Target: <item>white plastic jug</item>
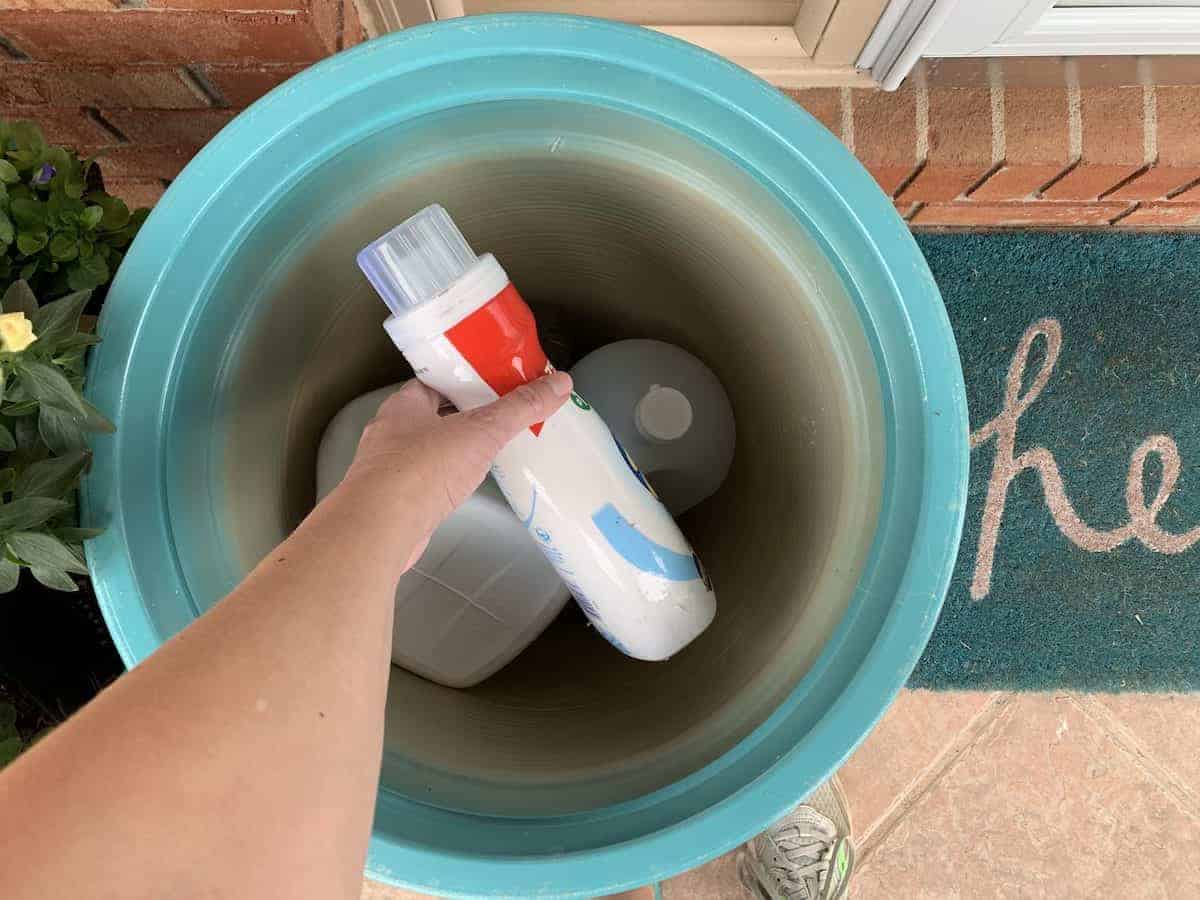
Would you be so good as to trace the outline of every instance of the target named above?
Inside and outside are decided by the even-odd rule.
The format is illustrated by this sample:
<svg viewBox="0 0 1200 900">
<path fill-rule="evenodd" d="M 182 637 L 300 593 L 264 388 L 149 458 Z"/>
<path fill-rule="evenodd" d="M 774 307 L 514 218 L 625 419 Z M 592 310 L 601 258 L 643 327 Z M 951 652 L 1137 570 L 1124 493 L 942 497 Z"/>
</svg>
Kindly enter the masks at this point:
<svg viewBox="0 0 1200 900">
<path fill-rule="evenodd" d="M 576 390 L 590 402 L 649 479 L 663 503 L 673 515 L 679 515 L 715 493 L 728 475 L 735 451 L 735 422 L 732 406 L 719 380 L 700 359 L 674 344 L 648 339 L 631 339 L 608 344 L 583 357 L 571 370 Z"/>
<path fill-rule="evenodd" d="M 529 538 L 496 485 L 490 477 L 436 529 L 424 553 L 397 584 L 392 657 L 395 663 L 430 680 L 452 687 L 468 687 L 481 682 L 512 660 L 549 625 L 571 597 L 564 583 Z M 382 404 L 400 385 L 393 385 L 360 396 L 343 408 L 328 424 L 319 447 L 317 465 L 317 495 L 320 500 L 342 480 L 353 459 L 362 432 Z"/>
</svg>

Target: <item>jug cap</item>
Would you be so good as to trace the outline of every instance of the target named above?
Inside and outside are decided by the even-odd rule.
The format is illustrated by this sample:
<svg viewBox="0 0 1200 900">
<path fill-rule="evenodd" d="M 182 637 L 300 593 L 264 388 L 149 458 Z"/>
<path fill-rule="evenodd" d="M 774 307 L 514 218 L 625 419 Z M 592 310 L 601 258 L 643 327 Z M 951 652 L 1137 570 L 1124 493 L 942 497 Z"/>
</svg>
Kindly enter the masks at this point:
<svg viewBox="0 0 1200 900">
<path fill-rule="evenodd" d="M 365 247 L 357 256 L 358 265 L 395 316 L 402 316 L 440 295 L 476 263 L 478 258 L 445 209 L 437 203 L 426 207 Z"/>
</svg>

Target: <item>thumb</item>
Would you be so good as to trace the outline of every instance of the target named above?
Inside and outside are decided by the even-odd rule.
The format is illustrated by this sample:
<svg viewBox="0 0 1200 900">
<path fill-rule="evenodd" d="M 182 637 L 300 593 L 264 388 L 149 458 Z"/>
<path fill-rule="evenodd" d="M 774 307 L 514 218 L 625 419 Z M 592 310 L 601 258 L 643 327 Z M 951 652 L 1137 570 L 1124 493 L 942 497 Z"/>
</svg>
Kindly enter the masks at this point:
<svg viewBox="0 0 1200 900">
<path fill-rule="evenodd" d="M 470 424 L 483 430 L 494 443 L 497 451 L 524 429 L 544 420 L 562 406 L 571 391 L 572 381 L 566 372 L 555 372 L 519 387 L 490 404 L 461 414 Z"/>
</svg>

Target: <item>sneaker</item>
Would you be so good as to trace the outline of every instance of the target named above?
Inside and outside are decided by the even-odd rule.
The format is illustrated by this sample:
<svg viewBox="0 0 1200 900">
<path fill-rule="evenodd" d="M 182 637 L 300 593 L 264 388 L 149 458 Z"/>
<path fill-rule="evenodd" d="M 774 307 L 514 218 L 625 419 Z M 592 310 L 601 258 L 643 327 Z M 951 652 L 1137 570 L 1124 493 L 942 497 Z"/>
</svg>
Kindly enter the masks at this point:
<svg viewBox="0 0 1200 900">
<path fill-rule="evenodd" d="M 854 862 L 848 806 L 838 780 L 834 776 L 791 812 L 748 843 L 738 857 L 738 872 L 744 886 L 759 900 L 841 900 L 846 896 Z"/>
</svg>

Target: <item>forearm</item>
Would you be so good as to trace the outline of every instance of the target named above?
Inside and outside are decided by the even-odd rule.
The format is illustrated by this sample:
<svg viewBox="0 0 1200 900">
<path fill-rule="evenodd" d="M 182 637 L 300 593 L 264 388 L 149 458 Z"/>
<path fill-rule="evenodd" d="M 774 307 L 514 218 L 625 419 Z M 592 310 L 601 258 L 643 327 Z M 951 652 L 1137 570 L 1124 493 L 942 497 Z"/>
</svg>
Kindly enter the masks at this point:
<svg viewBox="0 0 1200 900">
<path fill-rule="evenodd" d="M 120 897 L 162 896 L 165 885 L 176 885 L 180 896 L 357 896 L 378 775 L 391 640 L 394 584 L 426 525 L 380 528 L 402 497 L 390 499 L 344 485 L 224 600 L 13 766 L 0 781 L 0 807 L 27 811 L 0 824 L 0 870 L 6 871 L 6 890 L 28 888 L 30 896 L 87 896 L 96 885 L 120 885 Z"/>
</svg>

